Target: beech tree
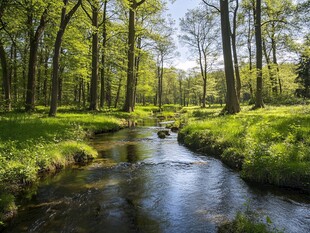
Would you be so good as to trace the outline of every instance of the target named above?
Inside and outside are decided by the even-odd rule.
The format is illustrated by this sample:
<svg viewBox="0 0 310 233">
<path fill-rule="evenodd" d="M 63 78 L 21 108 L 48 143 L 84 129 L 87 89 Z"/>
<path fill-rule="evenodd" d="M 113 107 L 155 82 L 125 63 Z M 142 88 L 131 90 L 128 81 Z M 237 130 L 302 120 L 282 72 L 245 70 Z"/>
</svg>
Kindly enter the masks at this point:
<svg viewBox="0 0 310 233">
<path fill-rule="evenodd" d="M 59 62 L 61 50 L 62 40 L 64 34 L 67 26 L 69 23 L 72 17 L 82 3 L 82 0 L 78 0 L 71 10 L 67 13 L 67 9 L 69 1 L 70 0 L 63 0 L 63 7 L 61 13 L 61 19 L 54 46 L 53 66 L 52 79 L 51 103 L 50 107 L 49 116 L 56 116 L 57 110 L 58 91 L 59 77 Z"/>
<path fill-rule="evenodd" d="M 3 83 L 2 81 L 4 92 L 4 109 L 7 111 L 11 111 L 11 95 L 10 80 L 9 76 L 8 71 L 7 54 L 5 50 L 4 43 L 2 40 L 1 36 L 0 39 L 0 56 L 2 71 L 2 75 Z M 0 22 L 1 20 L 0 31 L 2 34 L 5 29 L 5 25 L 6 26 L 2 19 L 5 9 L 6 8 L 9 1 L 10 0 L 3 0 L 0 4 Z"/>
<path fill-rule="evenodd" d="M 226 81 L 227 90 L 226 99 L 226 105 L 224 108 L 224 112 L 226 112 L 230 114 L 234 114 L 239 112 L 240 111 L 240 107 L 238 98 L 236 90 L 235 79 L 233 65 L 231 47 L 230 27 L 229 12 L 229 5 L 228 0 L 227 0 L 220 1 L 221 25 L 222 39 L 223 52 L 224 62 L 224 66 Z"/>
<path fill-rule="evenodd" d="M 36 2 L 30 1 L 32 2 L 26 2 L 24 7 L 27 12 L 27 21 L 29 40 L 29 44 L 30 50 L 29 54 L 28 73 L 28 78 L 26 96 L 25 111 L 33 111 L 35 106 L 35 101 L 36 79 L 36 75 L 37 61 L 38 53 L 39 41 L 44 31 L 47 19 L 48 13 L 48 9 L 51 5 L 49 3 L 40 5 L 40 2 Z M 42 8 L 42 12 L 38 26 L 34 25 L 34 12 L 35 4 L 38 9 Z"/>
<path fill-rule="evenodd" d="M 261 22 L 261 0 L 256 0 L 255 13 L 255 31 L 256 51 L 256 72 L 257 76 L 256 95 L 255 104 L 254 108 L 262 108 L 264 107 L 263 98 L 263 88 L 262 67 L 262 43 Z"/>
<path fill-rule="evenodd" d="M 134 110 L 134 100 L 135 80 L 135 47 L 136 47 L 135 43 L 136 35 L 135 28 L 135 24 L 136 12 L 137 8 L 145 2 L 145 0 L 135 1 L 137 0 L 129 0 L 129 12 L 128 33 L 128 62 L 127 79 L 126 96 L 125 100 L 124 109 L 127 112 L 133 112 Z"/>
</svg>

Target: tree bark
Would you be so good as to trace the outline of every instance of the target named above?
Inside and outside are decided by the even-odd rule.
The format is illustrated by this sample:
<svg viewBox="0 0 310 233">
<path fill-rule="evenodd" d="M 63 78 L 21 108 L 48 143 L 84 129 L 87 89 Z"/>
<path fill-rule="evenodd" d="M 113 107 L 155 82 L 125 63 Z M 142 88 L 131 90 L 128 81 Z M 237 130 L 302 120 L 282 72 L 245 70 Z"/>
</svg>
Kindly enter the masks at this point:
<svg viewBox="0 0 310 233">
<path fill-rule="evenodd" d="M 206 106 L 206 87 L 207 83 L 206 72 L 206 56 L 204 56 L 204 65 L 203 62 L 203 55 L 202 57 L 203 52 L 203 48 L 200 47 L 200 42 L 198 38 L 197 43 L 197 45 L 199 57 L 199 61 L 200 71 L 203 82 L 203 89 L 202 104 L 202 108 L 205 108 Z"/>
<path fill-rule="evenodd" d="M 256 15 L 255 22 L 255 29 L 256 49 L 256 67 L 257 77 L 256 96 L 255 104 L 254 108 L 262 108 L 264 107 L 263 100 L 263 88 L 262 69 L 262 44 L 261 25 L 261 0 L 256 0 L 256 6 L 255 17 Z"/>
<path fill-rule="evenodd" d="M 11 90 L 10 79 L 8 71 L 7 55 L 5 50 L 3 42 L 0 39 L 0 57 L 2 69 L 2 74 L 4 94 L 4 109 L 7 111 L 11 111 Z M 7 2 L 7 0 L 3 0 L 0 5 L 0 19 L 2 19 L 3 13 L 4 13 Z"/>
<path fill-rule="evenodd" d="M 99 3 L 96 2 L 92 7 L 92 23 L 93 29 L 94 27 L 96 31 L 92 33 L 92 73 L 91 77 L 90 94 L 90 110 L 98 111 L 98 66 L 99 58 L 98 60 L 99 55 L 98 50 L 98 12 L 99 6 L 98 8 Z"/>
<path fill-rule="evenodd" d="M 129 48 L 128 53 L 128 60 L 127 81 L 126 96 L 124 110 L 127 112 L 133 112 L 134 110 L 133 106 L 134 106 L 133 102 L 134 94 L 134 87 L 135 79 L 134 81 L 135 76 L 134 74 L 135 54 L 135 23 L 136 11 L 135 13 L 136 8 L 136 4 L 132 3 L 129 12 L 129 18 L 128 39 L 128 44 Z"/>
<path fill-rule="evenodd" d="M 48 67 L 49 53 L 46 48 L 45 54 L 46 52 L 44 62 L 44 74 L 43 89 L 44 105 L 45 106 L 49 105 L 48 104 Z"/>
<path fill-rule="evenodd" d="M 266 43 L 264 39 L 262 39 L 262 46 L 263 52 L 267 65 L 269 76 L 270 81 L 271 85 L 271 91 L 275 93 L 277 92 L 277 88 L 275 88 L 275 79 L 274 74 L 272 69 L 272 65 L 270 60 L 270 56 L 269 58 L 266 46 Z"/>
<path fill-rule="evenodd" d="M 135 59 L 135 77 L 134 92 L 133 101 L 134 99 L 133 106 L 134 107 L 135 107 L 137 95 L 137 89 L 139 76 L 140 60 L 140 55 L 141 55 L 139 51 Z M 140 52 L 140 50 L 142 45 L 142 39 L 140 36 L 137 40 L 137 50 L 138 48 Z"/>
<path fill-rule="evenodd" d="M 238 100 L 240 101 L 241 85 L 241 81 L 239 67 L 239 63 L 237 53 L 236 39 L 237 21 L 237 15 L 239 6 L 239 2 L 240 1 L 236 0 L 236 7 L 234 11 L 233 22 L 233 28 L 231 36 L 232 40 L 232 48 L 233 56 L 234 66 L 236 81 L 236 88 Z"/>
<path fill-rule="evenodd" d="M 130 0 L 129 18 L 128 33 L 128 60 L 127 79 L 126 96 L 124 108 L 124 111 L 129 112 L 133 112 L 134 110 L 134 96 L 135 76 L 135 26 L 136 10 L 139 6 L 145 2 L 145 0 L 140 0 L 142 1 L 138 2 L 135 0 Z"/>
<path fill-rule="evenodd" d="M 105 68 L 106 64 L 105 63 L 106 58 L 105 51 L 106 53 L 107 35 L 107 29 L 106 24 L 107 19 L 106 15 L 107 11 L 107 4 L 108 0 L 106 0 L 104 1 L 103 14 L 103 27 L 102 38 L 103 36 L 102 43 L 102 49 L 101 72 L 101 80 L 100 85 L 101 83 L 100 92 L 100 108 L 102 108 L 104 107 L 105 91 Z"/>
<path fill-rule="evenodd" d="M 8 70 L 7 57 L 4 47 L 4 46 L 0 40 L 0 57 L 2 69 L 2 74 L 4 93 L 4 99 L 5 97 L 4 104 L 4 109 L 7 111 L 11 111 L 11 96 L 10 83 Z"/>
<path fill-rule="evenodd" d="M 220 2 L 221 18 L 221 25 L 222 39 L 223 51 L 225 71 L 226 82 L 227 90 L 226 101 L 226 105 L 223 111 L 229 114 L 234 114 L 240 112 L 240 107 L 236 91 L 233 65 L 231 49 L 230 33 L 229 12 L 228 4 L 228 0 L 221 0 Z"/>
<path fill-rule="evenodd" d="M 31 28 L 33 27 L 33 22 L 32 12 L 28 17 L 28 22 L 30 29 L 29 33 L 30 41 L 30 50 L 28 68 L 28 78 L 26 96 L 25 110 L 28 112 L 29 111 L 33 111 L 35 106 L 35 97 L 36 81 L 36 77 L 37 59 L 38 53 L 39 41 L 44 31 L 47 15 L 47 10 L 46 8 L 42 15 L 40 21 L 40 23 L 35 33 L 33 32 Z"/>
<path fill-rule="evenodd" d="M 57 110 L 57 100 L 58 88 L 59 76 L 58 78 L 59 72 L 59 64 L 60 54 L 61 50 L 62 40 L 65 30 L 73 15 L 81 4 L 83 0 L 78 0 L 78 1 L 68 14 L 66 14 L 66 8 L 68 4 L 68 0 L 64 0 L 64 5 L 62 9 L 60 26 L 58 31 L 57 34 L 54 46 L 53 66 L 52 77 L 51 105 L 50 106 L 49 116 L 56 116 Z"/>
</svg>

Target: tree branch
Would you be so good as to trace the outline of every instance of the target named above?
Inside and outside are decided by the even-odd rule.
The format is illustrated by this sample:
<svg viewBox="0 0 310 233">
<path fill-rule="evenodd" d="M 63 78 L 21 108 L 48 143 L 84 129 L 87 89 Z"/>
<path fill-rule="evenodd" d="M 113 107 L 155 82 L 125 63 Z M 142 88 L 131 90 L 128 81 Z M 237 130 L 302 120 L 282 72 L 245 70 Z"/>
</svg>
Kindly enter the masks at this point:
<svg viewBox="0 0 310 233">
<path fill-rule="evenodd" d="M 92 18 L 85 8 L 83 4 L 81 4 L 81 6 L 83 10 L 86 14 L 89 19 L 92 20 Z"/>
<path fill-rule="evenodd" d="M 71 18 L 76 11 L 81 4 L 82 6 L 82 0 L 78 0 L 78 2 L 76 4 L 65 17 L 65 24 L 68 24 Z"/>
<path fill-rule="evenodd" d="M 283 20 L 279 20 L 275 19 L 277 20 L 269 20 L 262 23 L 261 26 L 265 26 L 263 25 L 273 22 L 278 22 L 286 24 L 289 22 Z"/>
<path fill-rule="evenodd" d="M 137 8 L 138 7 L 143 4 L 146 0 L 141 0 L 141 1 L 136 3 Z"/>
<path fill-rule="evenodd" d="M 208 3 L 206 0 L 202 0 L 206 5 L 215 9 L 216 11 L 220 13 L 221 12 L 220 9 L 213 5 Z"/>
</svg>

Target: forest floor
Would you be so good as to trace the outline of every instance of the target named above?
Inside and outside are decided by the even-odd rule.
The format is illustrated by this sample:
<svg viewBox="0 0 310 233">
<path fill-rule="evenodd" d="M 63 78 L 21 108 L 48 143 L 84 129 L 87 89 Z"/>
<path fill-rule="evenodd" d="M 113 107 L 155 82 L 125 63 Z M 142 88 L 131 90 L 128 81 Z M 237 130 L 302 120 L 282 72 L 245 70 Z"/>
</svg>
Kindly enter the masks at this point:
<svg viewBox="0 0 310 233">
<path fill-rule="evenodd" d="M 267 106 L 266 108 L 252 111 L 249 106 L 243 107 L 239 114 L 234 115 L 218 116 L 221 110 L 220 106 L 203 109 L 199 108 L 183 108 L 183 121 L 187 124 L 180 132 L 178 138 L 179 142 L 183 143 L 187 146 L 197 151 L 218 157 L 226 164 L 235 169 L 240 170 L 243 178 L 250 181 L 298 189 L 310 193 L 310 105 L 300 105 L 298 106 L 287 106 L 275 107 Z"/>
<path fill-rule="evenodd" d="M 48 108 L 38 107 L 35 113 L 30 114 L 22 113 L 4 113 L 0 114 L 0 225 L 15 214 L 17 209 L 15 202 L 16 196 L 32 184 L 36 183 L 42 175 L 49 173 L 54 173 L 67 166 L 76 163 L 86 163 L 97 156 L 97 151 L 88 145 L 88 141 L 94 134 L 107 132 L 116 131 L 127 126 L 128 123 L 126 119 L 134 119 L 149 116 L 156 107 L 138 107 L 135 113 L 130 114 L 115 110 L 108 110 L 100 112 L 86 112 L 73 110 L 65 107 L 59 109 L 57 116 L 53 118 L 47 117 Z"/>
</svg>

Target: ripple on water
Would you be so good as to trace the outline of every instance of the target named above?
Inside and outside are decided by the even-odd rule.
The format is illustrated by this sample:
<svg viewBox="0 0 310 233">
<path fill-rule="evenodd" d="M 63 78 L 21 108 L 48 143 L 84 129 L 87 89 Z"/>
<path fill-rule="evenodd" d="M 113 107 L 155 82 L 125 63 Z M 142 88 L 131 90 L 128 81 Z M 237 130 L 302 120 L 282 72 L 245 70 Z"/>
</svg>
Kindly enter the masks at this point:
<svg viewBox="0 0 310 233">
<path fill-rule="evenodd" d="M 16 219 L 6 232 L 37 232 L 77 232 L 81 233 L 98 232 L 116 233 L 130 232 L 183 233 L 216 232 L 217 226 L 223 222 L 233 218 L 236 212 L 245 209 L 244 203 L 248 203 L 250 207 L 263 215 L 268 215 L 279 228 L 285 227 L 289 233 L 310 232 L 310 203 L 309 198 L 302 199 L 298 196 L 285 193 L 281 190 L 276 192 L 247 184 L 234 172 L 226 167 L 218 160 L 195 153 L 178 144 L 175 133 L 164 139 L 159 139 L 157 135 L 158 127 L 128 129 L 96 137 L 93 143 L 103 157 L 87 167 L 76 170 L 66 170 L 57 175 L 54 179 L 47 180 L 42 183 L 36 195 L 24 205 Z"/>
</svg>

